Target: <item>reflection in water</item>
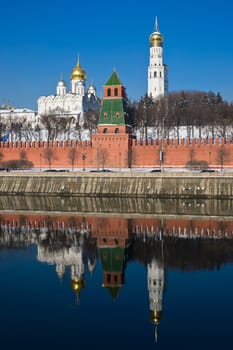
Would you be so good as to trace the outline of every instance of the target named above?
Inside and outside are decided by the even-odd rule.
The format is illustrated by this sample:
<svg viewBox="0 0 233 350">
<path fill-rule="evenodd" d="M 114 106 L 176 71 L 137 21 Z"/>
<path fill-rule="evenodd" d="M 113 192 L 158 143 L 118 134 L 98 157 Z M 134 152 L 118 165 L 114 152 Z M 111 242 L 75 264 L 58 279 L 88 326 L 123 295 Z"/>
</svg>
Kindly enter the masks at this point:
<svg viewBox="0 0 233 350">
<path fill-rule="evenodd" d="M 161 256 L 159 261 L 159 257 L 155 258 L 155 256 L 152 260 L 148 265 L 148 284 L 149 298 L 151 317 L 152 322 L 155 324 L 155 339 L 157 342 L 157 328 L 162 318 L 162 306 L 164 286 L 164 272 L 163 249 L 163 240 L 161 240 Z"/>
<path fill-rule="evenodd" d="M 163 303 L 163 296 L 165 285 L 165 269 L 170 268 L 178 268 L 184 270 L 211 269 L 219 268 L 222 264 L 233 260 L 233 225 L 231 219 L 219 218 L 212 219 L 206 218 L 198 218 L 190 220 L 181 217 L 165 219 L 164 217 L 141 217 L 129 218 L 121 216 L 108 217 L 75 215 L 71 216 L 53 215 L 45 215 L 34 213 L 23 215 L 15 213 L 3 213 L 0 217 L 0 248 L 18 248 L 36 244 L 38 248 L 37 256 L 39 261 L 56 266 L 56 272 L 59 279 L 63 279 L 69 269 L 71 286 L 78 300 L 83 288 L 87 288 L 85 275 L 87 270 L 94 275 L 97 260 L 100 261 L 103 275 L 102 286 L 108 290 L 112 298 L 116 300 L 122 287 L 125 283 L 125 270 L 129 261 L 137 261 L 147 267 L 147 282 L 150 317 L 155 326 L 155 339 L 157 342 L 158 332 L 158 326 L 162 319 Z"/>
<path fill-rule="evenodd" d="M 122 214 L 128 214 L 132 215 L 136 214 L 151 215 L 171 215 L 210 216 L 232 216 L 233 206 L 233 199 L 227 200 L 185 199 L 145 198 L 107 198 L 103 197 L 99 198 L 91 197 L 76 197 L 39 196 L 23 196 L 25 195 L 9 196 L 1 195 L 0 206 L 0 211 L 12 210 L 21 211 L 59 212 L 62 213 L 99 213 L 102 215 L 103 213 Z"/>
</svg>

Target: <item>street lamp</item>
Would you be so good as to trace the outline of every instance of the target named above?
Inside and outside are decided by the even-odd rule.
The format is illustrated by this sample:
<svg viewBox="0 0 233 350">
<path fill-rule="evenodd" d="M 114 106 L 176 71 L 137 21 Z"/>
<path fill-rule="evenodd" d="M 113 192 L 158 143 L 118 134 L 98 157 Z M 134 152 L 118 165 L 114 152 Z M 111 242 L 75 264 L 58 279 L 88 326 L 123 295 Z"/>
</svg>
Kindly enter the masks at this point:
<svg viewBox="0 0 233 350">
<path fill-rule="evenodd" d="M 164 170 L 164 123 L 165 117 L 163 117 L 162 122 L 162 134 L 161 143 L 160 158 L 161 172 L 165 171 Z"/>
<path fill-rule="evenodd" d="M 168 113 L 168 100 L 166 96 L 165 99 L 165 108 L 164 115 L 162 119 L 162 134 L 161 143 L 160 158 L 161 172 L 165 171 L 164 170 L 164 145 L 165 129 L 165 120 L 167 119 Z"/>
<path fill-rule="evenodd" d="M 85 171 L 85 165 L 86 153 L 82 153 L 83 167 L 83 171 Z"/>
</svg>

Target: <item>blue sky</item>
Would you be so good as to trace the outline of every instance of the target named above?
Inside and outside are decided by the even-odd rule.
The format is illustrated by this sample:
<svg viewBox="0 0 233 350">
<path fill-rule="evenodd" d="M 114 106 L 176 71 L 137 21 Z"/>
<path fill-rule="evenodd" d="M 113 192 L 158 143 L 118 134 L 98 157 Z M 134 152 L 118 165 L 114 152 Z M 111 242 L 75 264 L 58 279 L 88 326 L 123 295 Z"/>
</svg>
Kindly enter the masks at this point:
<svg viewBox="0 0 233 350">
<path fill-rule="evenodd" d="M 15 106 L 37 109 L 37 100 L 40 95 L 55 94 L 56 85 L 62 73 L 68 87 L 70 86 L 70 74 L 77 61 L 78 53 L 80 57 L 80 61 L 87 74 L 87 86 L 92 82 L 96 87 L 98 96 L 102 97 L 102 89 L 115 67 L 126 89 L 128 97 L 133 100 L 138 99 L 147 92 L 147 72 L 149 61 L 149 36 L 154 30 L 155 16 L 158 16 L 159 28 L 164 37 L 164 63 L 168 64 L 169 91 L 198 90 L 220 92 L 225 100 L 233 102 L 233 2 L 229 0 L 196 0 L 158 1 L 146 0 L 137 2 L 131 0 L 69 1 L 37 0 L 33 1 L 21 0 L 22 1 L 1 2 L 0 38 L 0 103 L 5 102 Z"/>
</svg>

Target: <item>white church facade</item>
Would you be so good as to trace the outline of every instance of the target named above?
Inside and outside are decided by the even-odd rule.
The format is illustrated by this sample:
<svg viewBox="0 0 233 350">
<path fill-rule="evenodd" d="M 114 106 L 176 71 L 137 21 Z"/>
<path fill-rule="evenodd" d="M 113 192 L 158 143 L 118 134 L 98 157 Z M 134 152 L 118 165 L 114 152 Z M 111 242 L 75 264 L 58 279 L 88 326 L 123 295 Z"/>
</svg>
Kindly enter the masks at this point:
<svg viewBox="0 0 233 350">
<path fill-rule="evenodd" d="M 67 85 L 63 79 L 59 80 L 56 89 L 56 95 L 40 96 L 38 99 L 38 112 L 39 116 L 46 115 L 59 115 L 71 117 L 73 118 L 75 124 L 78 124 L 81 128 L 85 123 L 85 112 L 89 110 L 96 111 L 98 112 L 100 108 L 100 100 L 96 94 L 96 88 L 91 84 L 86 91 L 85 86 L 86 78 L 86 74 L 85 70 L 81 67 L 79 57 L 77 64 L 73 69 L 71 73 L 70 89 L 71 90 L 67 91 Z"/>
</svg>

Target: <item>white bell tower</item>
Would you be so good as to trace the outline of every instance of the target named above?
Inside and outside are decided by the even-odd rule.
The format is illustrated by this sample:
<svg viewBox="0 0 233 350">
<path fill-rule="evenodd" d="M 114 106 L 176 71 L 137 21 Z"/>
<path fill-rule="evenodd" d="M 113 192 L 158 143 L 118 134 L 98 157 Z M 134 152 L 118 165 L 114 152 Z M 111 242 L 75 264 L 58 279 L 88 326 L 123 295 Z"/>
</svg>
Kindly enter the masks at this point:
<svg viewBox="0 0 233 350">
<path fill-rule="evenodd" d="M 156 16 L 155 25 L 155 31 L 151 34 L 149 38 L 150 44 L 150 57 L 148 71 L 148 96 L 156 100 L 157 99 L 167 94 L 168 90 L 167 67 L 163 62 L 163 38 L 162 34 L 158 31 L 158 22 Z"/>
</svg>

